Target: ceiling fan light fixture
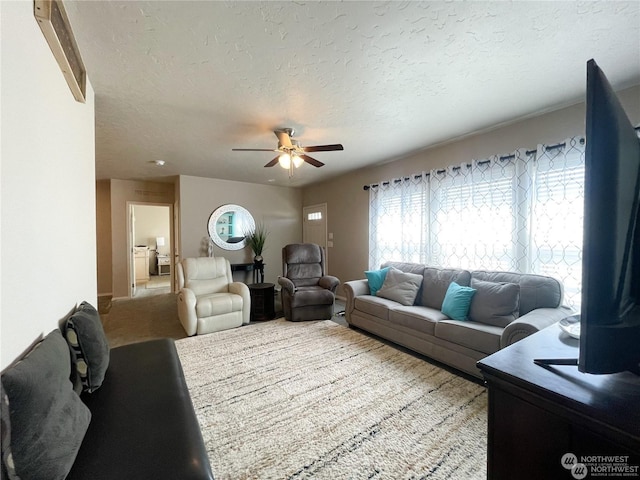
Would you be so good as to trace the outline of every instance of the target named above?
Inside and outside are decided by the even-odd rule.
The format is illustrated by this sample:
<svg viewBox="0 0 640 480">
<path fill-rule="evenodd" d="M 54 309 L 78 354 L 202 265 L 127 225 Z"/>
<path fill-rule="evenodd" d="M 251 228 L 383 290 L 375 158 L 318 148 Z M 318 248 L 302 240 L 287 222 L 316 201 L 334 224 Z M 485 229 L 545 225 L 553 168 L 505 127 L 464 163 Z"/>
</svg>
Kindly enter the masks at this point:
<svg viewBox="0 0 640 480">
<path fill-rule="evenodd" d="M 288 153 L 284 153 L 279 157 L 278 162 L 281 167 L 285 169 L 289 169 L 291 165 L 291 157 Z"/>
<path fill-rule="evenodd" d="M 300 168 L 305 162 L 315 167 L 321 167 L 325 164 L 308 155 L 309 152 L 317 152 L 340 151 L 345 150 L 341 144 L 321 145 L 302 147 L 298 141 L 291 138 L 294 132 L 293 128 L 282 128 L 274 130 L 274 134 L 278 137 L 278 145 L 276 150 L 260 148 L 233 148 L 232 151 L 251 151 L 278 152 L 277 156 L 267 163 L 264 167 L 272 167 L 278 164 L 284 169 L 289 171 L 289 175 L 292 176 L 295 169 Z"/>
<path fill-rule="evenodd" d="M 304 160 L 298 155 L 294 153 L 292 156 L 292 160 L 295 167 L 298 168 L 304 163 Z"/>
</svg>

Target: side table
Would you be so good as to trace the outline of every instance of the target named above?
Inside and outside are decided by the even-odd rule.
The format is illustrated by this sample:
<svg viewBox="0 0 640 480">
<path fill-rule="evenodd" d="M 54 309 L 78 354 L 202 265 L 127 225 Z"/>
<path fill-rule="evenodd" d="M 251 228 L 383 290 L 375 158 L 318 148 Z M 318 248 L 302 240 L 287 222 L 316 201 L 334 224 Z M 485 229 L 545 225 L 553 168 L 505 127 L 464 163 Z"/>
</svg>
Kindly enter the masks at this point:
<svg viewBox="0 0 640 480">
<path fill-rule="evenodd" d="M 275 318 L 275 307 L 274 303 L 275 291 L 275 285 L 272 283 L 256 283 L 247 285 L 250 291 L 251 301 L 251 321 L 261 321 L 270 320 Z"/>
<path fill-rule="evenodd" d="M 170 273 L 170 259 L 168 255 L 157 255 L 157 272 L 158 276 L 165 275 L 169 275 Z M 167 271 L 163 273 L 162 267 L 167 267 Z"/>
</svg>

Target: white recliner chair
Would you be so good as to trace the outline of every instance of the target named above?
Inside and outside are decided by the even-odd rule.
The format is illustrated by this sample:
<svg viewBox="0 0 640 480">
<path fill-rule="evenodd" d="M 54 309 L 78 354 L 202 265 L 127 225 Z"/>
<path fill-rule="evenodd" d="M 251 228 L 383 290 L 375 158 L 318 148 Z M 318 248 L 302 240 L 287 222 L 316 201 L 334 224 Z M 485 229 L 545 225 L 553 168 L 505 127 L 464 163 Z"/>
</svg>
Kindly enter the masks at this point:
<svg viewBox="0 0 640 480">
<path fill-rule="evenodd" d="M 205 334 L 241 326 L 250 322 L 250 293 L 246 284 L 233 281 L 230 264 L 228 260 L 222 257 L 201 257 L 197 258 L 185 258 L 178 265 L 178 315 L 187 335 Z"/>
</svg>

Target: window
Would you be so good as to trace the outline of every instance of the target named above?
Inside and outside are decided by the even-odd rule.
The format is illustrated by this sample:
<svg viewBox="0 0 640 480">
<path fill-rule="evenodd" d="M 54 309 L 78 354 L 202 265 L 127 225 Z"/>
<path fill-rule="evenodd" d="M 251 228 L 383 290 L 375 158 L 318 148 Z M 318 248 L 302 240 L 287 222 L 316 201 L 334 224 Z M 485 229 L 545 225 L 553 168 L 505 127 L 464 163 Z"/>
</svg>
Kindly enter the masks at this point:
<svg viewBox="0 0 640 480">
<path fill-rule="evenodd" d="M 562 281 L 565 288 L 565 303 L 576 310 L 580 307 L 581 262 L 584 185 L 584 139 L 573 137 L 560 146 L 550 147 L 540 146 L 533 151 L 518 150 L 509 156 L 492 158 L 384 183 L 370 188 L 370 268 L 378 268 L 382 262 L 390 260 L 423 263 L 444 267 L 512 271 L 552 276 Z"/>
</svg>

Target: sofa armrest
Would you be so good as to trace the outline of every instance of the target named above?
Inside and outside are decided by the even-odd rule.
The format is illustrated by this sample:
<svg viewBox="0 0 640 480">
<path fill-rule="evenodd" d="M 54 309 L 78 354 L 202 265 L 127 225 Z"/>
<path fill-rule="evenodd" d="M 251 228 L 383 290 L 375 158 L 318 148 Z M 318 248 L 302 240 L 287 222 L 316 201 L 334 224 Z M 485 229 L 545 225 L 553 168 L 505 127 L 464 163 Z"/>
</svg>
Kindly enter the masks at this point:
<svg viewBox="0 0 640 480">
<path fill-rule="evenodd" d="M 321 277 L 319 281 L 319 285 L 324 288 L 334 293 L 338 286 L 340 282 L 338 278 L 334 276 L 326 275 L 322 277 Z"/>
<path fill-rule="evenodd" d="M 243 324 L 249 324 L 250 322 L 251 305 L 250 292 L 248 287 L 245 283 L 239 282 L 231 282 L 228 288 L 230 293 L 236 294 L 241 296 L 243 300 L 243 306 L 242 310 Z"/>
<path fill-rule="evenodd" d="M 360 280 L 356 280 L 345 282 L 343 286 L 346 298 L 345 311 L 345 318 L 348 323 L 350 323 L 350 316 L 354 309 L 355 305 L 355 297 L 362 295 L 369 295 L 370 291 L 367 279 L 360 279 Z"/>
<path fill-rule="evenodd" d="M 282 289 L 286 291 L 289 295 L 293 295 L 296 290 L 295 286 L 291 280 L 285 277 L 280 276 L 279 278 L 278 276 L 278 282 Z"/>
<path fill-rule="evenodd" d="M 197 319 L 195 307 L 196 305 L 196 297 L 194 292 L 190 289 L 186 288 L 181 288 L 178 294 L 178 315 L 187 335 L 191 336 L 196 334 L 197 328 Z"/>
<path fill-rule="evenodd" d="M 501 335 L 500 347 L 504 348 L 522 339 L 559 321 L 568 316 L 572 315 L 572 310 L 567 307 L 560 307 L 556 308 L 542 308 L 536 309 L 520 317 L 506 326 Z"/>
</svg>

